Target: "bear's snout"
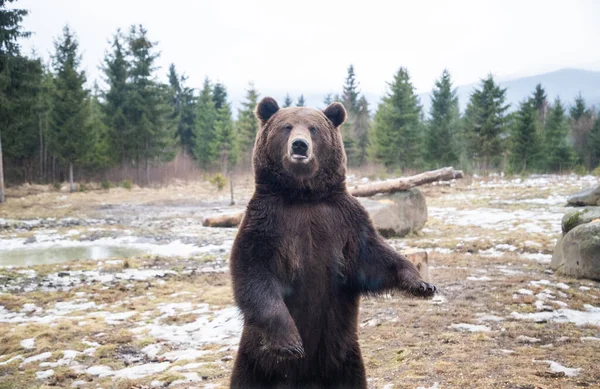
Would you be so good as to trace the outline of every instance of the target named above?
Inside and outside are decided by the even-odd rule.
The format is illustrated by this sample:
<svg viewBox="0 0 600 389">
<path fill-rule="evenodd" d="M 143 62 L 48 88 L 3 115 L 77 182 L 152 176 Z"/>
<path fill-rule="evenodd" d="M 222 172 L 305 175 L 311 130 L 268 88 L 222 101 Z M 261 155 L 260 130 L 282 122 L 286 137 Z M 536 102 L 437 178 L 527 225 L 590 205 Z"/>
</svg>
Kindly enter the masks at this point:
<svg viewBox="0 0 600 389">
<path fill-rule="evenodd" d="M 311 138 L 310 133 L 308 129 L 302 128 L 294 128 L 290 134 L 288 139 L 288 156 L 292 163 L 306 163 L 310 161 L 312 156 L 312 142 Z"/>
<path fill-rule="evenodd" d="M 309 144 L 306 140 L 299 138 L 297 138 L 292 141 L 291 149 L 292 147 L 292 157 L 296 159 L 304 159 L 308 157 L 308 154 Z"/>
</svg>

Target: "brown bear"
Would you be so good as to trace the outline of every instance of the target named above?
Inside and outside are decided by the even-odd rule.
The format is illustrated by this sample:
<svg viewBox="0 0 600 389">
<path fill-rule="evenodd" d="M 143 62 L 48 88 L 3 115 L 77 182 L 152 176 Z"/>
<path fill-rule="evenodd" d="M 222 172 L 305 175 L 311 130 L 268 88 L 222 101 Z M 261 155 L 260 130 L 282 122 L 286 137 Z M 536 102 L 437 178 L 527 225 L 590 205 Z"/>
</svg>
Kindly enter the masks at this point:
<svg viewBox="0 0 600 389">
<path fill-rule="evenodd" d="M 347 192 L 345 183 L 346 159 L 339 127 L 346 120 L 346 112 L 342 104 L 335 102 L 322 111 L 297 107 L 280 109 L 275 100 L 267 96 L 257 105 L 256 114 L 261 126 L 255 141 L 253 160 L 255 175 L 255 192 L 248 205 L 231 253 L 230 264 L 235 300 L 243 315 L 244 326 L 231 380 L 231 388 L 239 389 L 272 388 L 340 388 L 367 388 L 365 372 L 358 341 L 357 326 L 360 295 L 400 290 L 416 296 L 430 297 L 436 292 L 436 287 L 422 280 L 413 264 L 387 244 L 376 231 L 367 213 L 357 200 Z"/>
</svg>

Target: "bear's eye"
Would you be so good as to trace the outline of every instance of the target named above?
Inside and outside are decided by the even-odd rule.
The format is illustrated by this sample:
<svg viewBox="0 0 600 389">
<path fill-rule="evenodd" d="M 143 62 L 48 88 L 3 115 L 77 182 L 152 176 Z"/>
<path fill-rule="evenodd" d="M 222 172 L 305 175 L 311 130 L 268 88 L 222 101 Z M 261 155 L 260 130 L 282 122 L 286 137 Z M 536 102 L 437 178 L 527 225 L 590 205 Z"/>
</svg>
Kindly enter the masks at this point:
<svg viewBox="0 0 600 389">
<path fill-rule="evenodd" d="M 284 130 L 289 132 L 290 131 L 292 130 L 292 126 L 291 124 L 287 124 L 284 126 Z"/>
<path fill-rule="evenodd" d="M 310 127 L 309 130 L 312 135 L 315 135 L 317 132 L 317 128 L 315 127 Z"/>
</svg>

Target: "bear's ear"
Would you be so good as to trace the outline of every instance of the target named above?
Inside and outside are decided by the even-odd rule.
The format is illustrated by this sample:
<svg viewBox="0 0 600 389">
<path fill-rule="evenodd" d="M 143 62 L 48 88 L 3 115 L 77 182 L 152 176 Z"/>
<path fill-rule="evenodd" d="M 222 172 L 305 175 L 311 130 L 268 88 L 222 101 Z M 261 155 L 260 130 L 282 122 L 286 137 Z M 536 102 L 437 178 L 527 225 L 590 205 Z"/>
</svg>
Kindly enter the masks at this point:
<svg viewBox="0 0 600 389">
<path fill-rule="evenodd" d="M 279 109 L 277 102 L 273 98 L 269 97 L 264 97 L 259 103 L 256 108 L 255 113 L 256 117 L 258 118 L 262 125 L 264 125 Z"/>
<path fill-rule="evenodd" d="M 328 119 L 333 123 L 334 127 L 338 127 L 344 123 L 346 119 L 346 111 L 343 105 L 338 102 L 334 102 L 322 111 Z"/>
</svg>

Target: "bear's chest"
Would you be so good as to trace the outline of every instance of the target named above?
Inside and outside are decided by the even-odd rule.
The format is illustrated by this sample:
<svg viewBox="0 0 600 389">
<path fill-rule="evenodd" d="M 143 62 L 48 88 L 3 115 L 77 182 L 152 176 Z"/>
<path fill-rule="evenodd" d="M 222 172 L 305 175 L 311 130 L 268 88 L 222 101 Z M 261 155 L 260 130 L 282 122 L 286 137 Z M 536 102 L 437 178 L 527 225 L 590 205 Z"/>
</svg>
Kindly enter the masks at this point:
<svg viewBox="0 0 600 389">
<path fill-rule="evenodd" d="M 341 265 L 343 261 L 343 250 L 347 241 L 348 231 L 346 224 L 337 208 L 324 204 L 306 206 L 288 206 L 279 221 L 279 231 L 278 235 L 280 240 L 278 258 L 278 266 L 281 274 L 285 274 L 292 278 L 317 276 Z"/>
</svg>

